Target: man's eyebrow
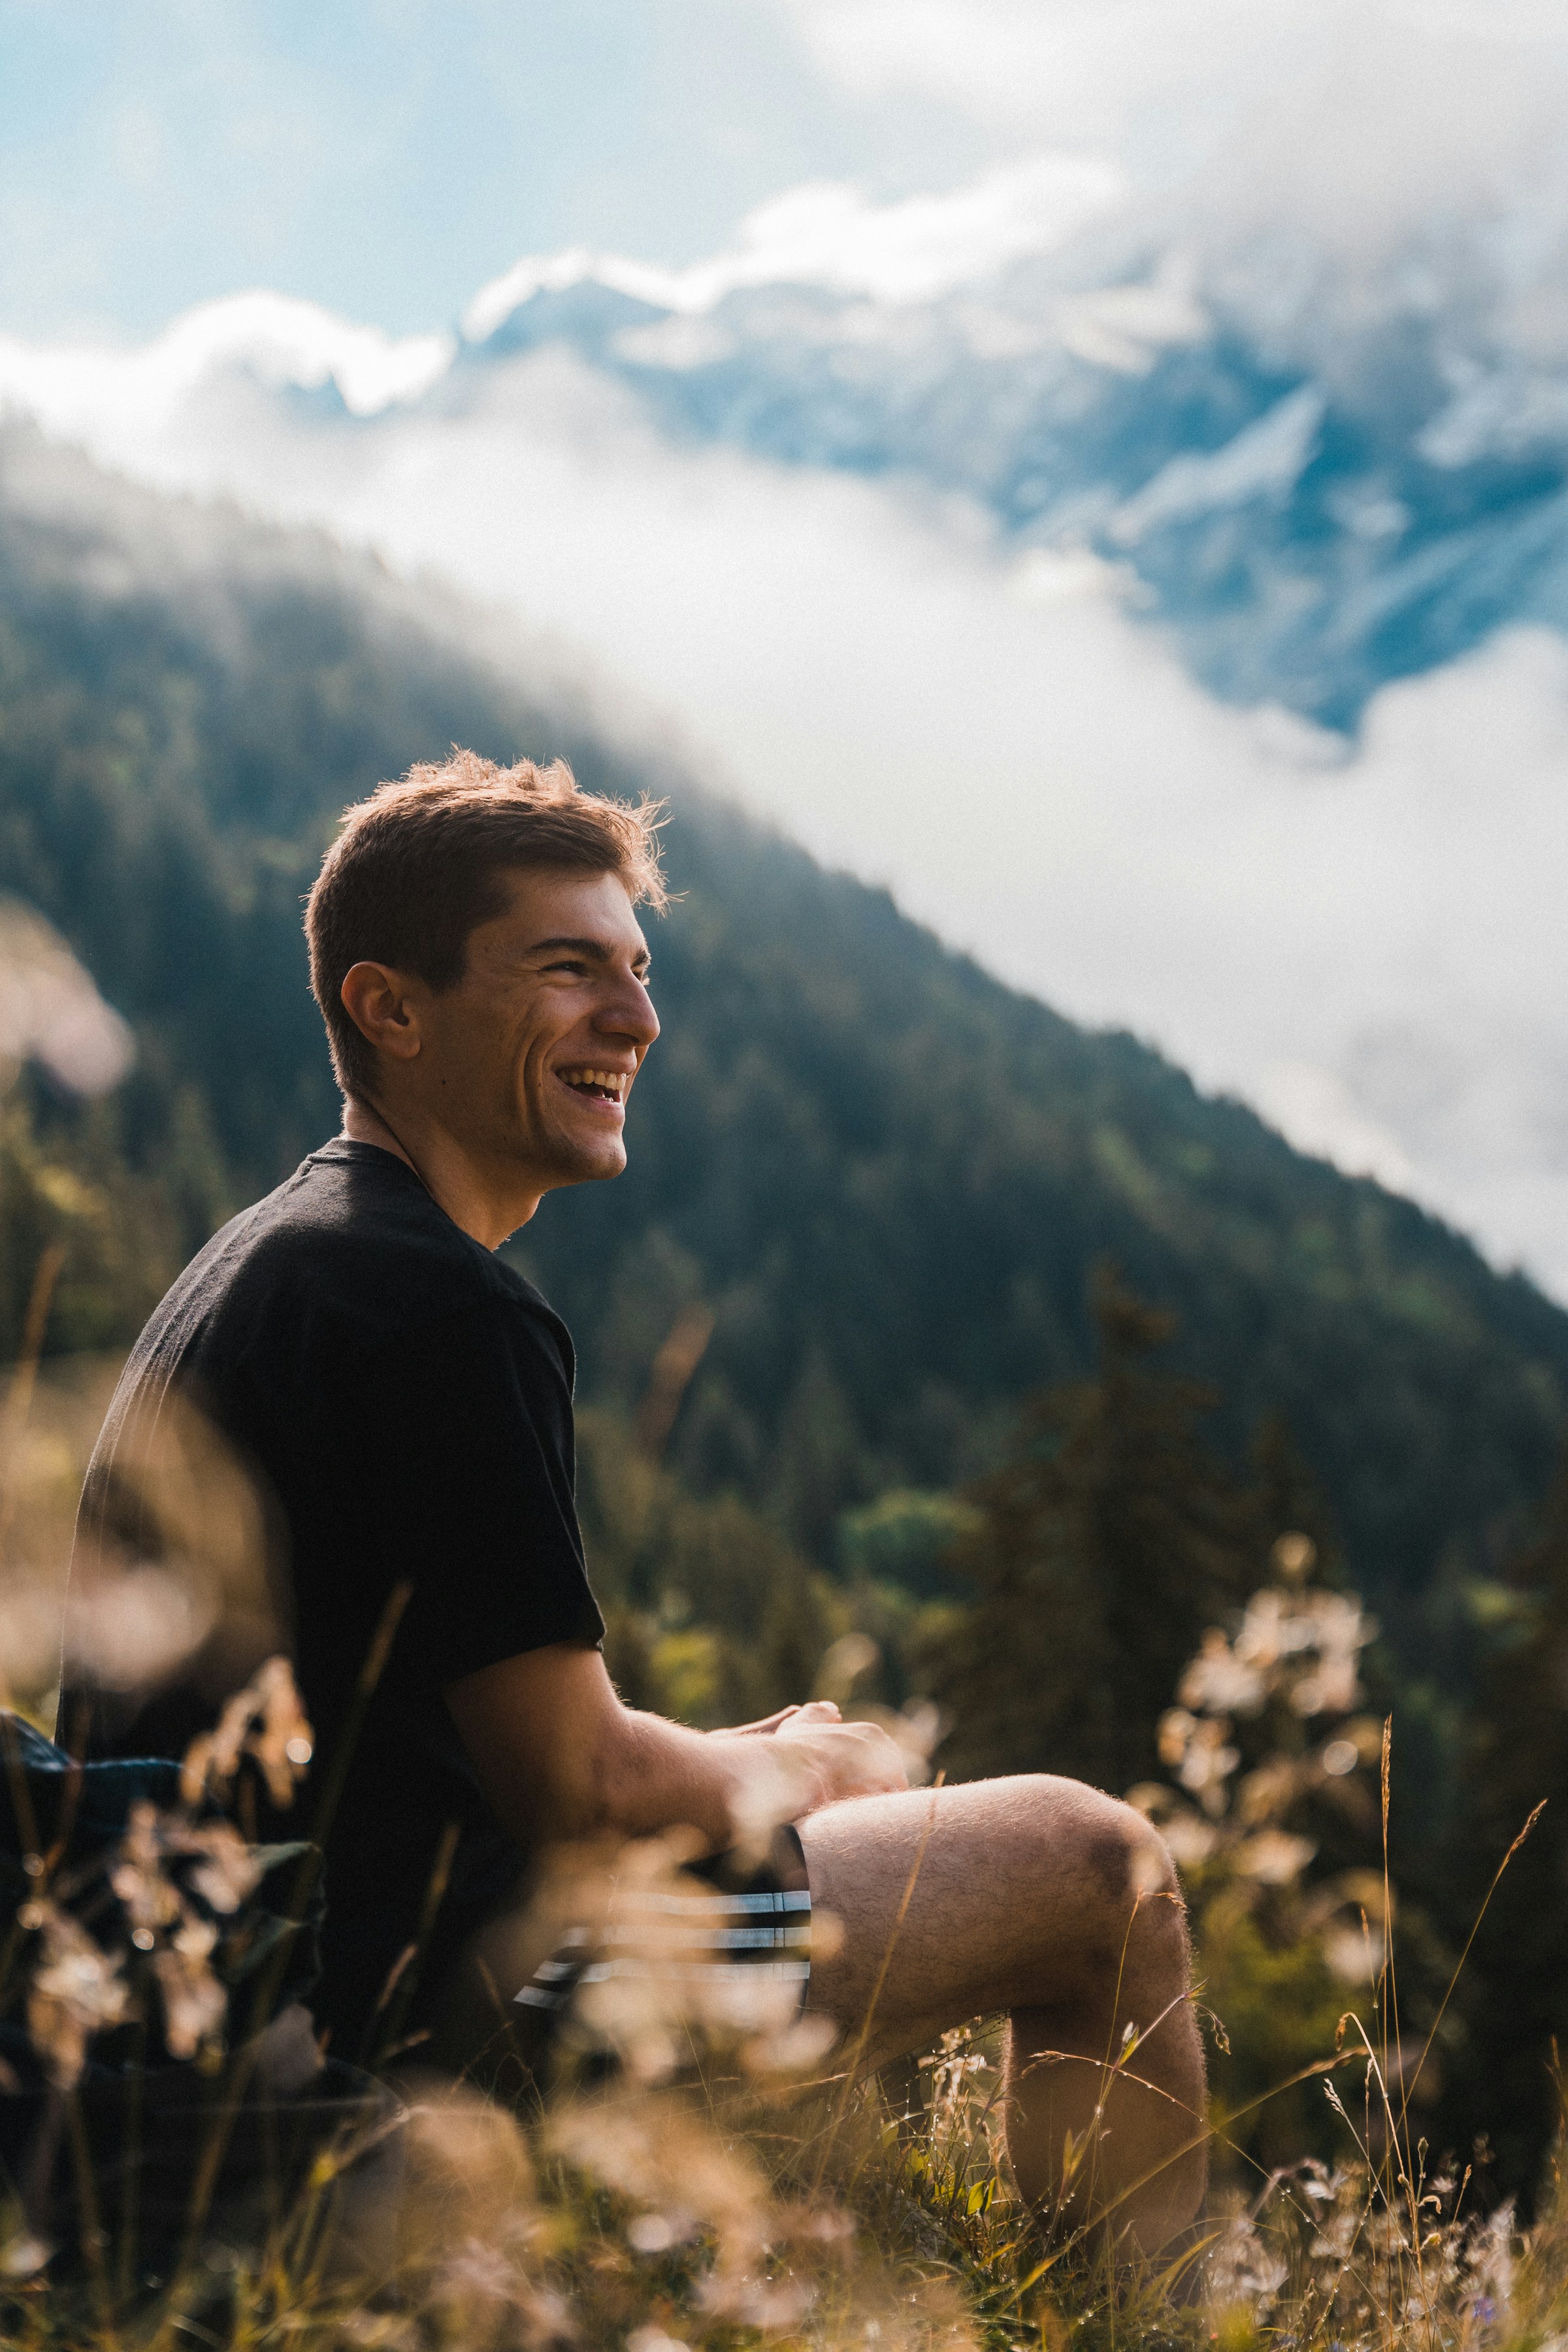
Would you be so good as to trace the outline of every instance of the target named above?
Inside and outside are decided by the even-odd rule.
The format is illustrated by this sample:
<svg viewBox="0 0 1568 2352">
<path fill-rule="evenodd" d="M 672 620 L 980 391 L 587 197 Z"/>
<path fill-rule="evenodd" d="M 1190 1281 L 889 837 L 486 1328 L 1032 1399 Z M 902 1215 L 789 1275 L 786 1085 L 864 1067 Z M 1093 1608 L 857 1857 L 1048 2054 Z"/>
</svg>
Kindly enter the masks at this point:
<svg viewBox="0 0 1568 2352">
<path fill-rule="evenodd" d="M 616 950 L 614 945 L 588 938 L 555 936 L 532 943 L 526 951 L 530 955 L 550 952 L 569 951 L 597 962 L 605 963 L 613 960 Z M 647 966 L 652 960 L 646 944 L 636 950 L 631 959 L 634 965 Z"/>
</svg>

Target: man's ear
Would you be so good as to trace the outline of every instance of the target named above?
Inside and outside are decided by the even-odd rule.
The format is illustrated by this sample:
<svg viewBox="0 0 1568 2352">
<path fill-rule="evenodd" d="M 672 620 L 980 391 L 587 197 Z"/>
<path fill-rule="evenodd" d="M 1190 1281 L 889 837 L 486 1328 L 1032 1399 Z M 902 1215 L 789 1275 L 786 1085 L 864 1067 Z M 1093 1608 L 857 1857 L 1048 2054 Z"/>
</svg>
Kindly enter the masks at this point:
<svg viewBox="0 0 1568 2352">
<path fill-rule="evenodd" d="M 421 1052 L 422 1035 L 416 998 L 417 984 L 393 968 L 367 961 L 354 964 L 342 980 L 340 999 L 350 1018 L 373 1046 L 397 1060 L 411 1061 Z"/>
</svg>

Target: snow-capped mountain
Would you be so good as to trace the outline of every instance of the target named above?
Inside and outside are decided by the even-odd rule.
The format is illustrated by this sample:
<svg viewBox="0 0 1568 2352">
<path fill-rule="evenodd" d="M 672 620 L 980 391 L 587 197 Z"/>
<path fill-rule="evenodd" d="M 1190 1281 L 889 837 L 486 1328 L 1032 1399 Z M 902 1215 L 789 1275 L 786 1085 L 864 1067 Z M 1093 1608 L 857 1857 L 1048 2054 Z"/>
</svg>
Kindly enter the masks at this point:
<svg viewBox="0 0 1568 2352">
<path fill-rule="evenodd" d="M 70 430 L 168 416 L 228 374 L 362 425 L 413 409 L 452 419 L 474 404 L 481 378 L 523 355 L 563 350 L 633 397 L 661 434 L 687 446 L 731 447 L 784 467 L 833 470 L 973 505 L 1008 551 L 1093 557 L 1111 568 L 1133 611 L 1173 630 L 1192 672 L 1229 702 L 1280 705 L 1331 730 L 1351 729 L 1381 685 L 1452 661 L 1508 622 L 1568 628 L 1568 319 L 1550 284 L 1556 247 L 1522 268 L 1493 225 L 1401 251 L 1372 282 L 1337 283 L 1304 237 L 1208 254 L 1153 229 L 1107 163 L 1047 156 L 953 196 L 873 208 L 843 189 L 805 189 L 763 209 L 731 252 L 681 272 L 581 252 L 520 264 L 468 302 L 459 333 L 396 339 L 271 294 L 242 295 L 189 314 L 150 348 L 84 369 L 81 355 L 0 343 L 0 392 Z"/>
<path fill-rule="evenodd" d="M 1426 284 L 1338 339 L 1311 316 L 1317 288 L 1301 285 L 1296 316 L 1258 318 L 1251 287 L 1207 283 L 1189 258 L 1086 237 L 1051 257 L 1031 256 L 921 299 L 891 299 L 825 283 L 732 286 L 700 306 L 586 267 L 574 283 L 532 283 L 500 317 L 493 296 L 469 313 L 488 332 L 462 346 L 445 399 L 471 368 L 561 343 L 637 394 L 668 434 L 732 446 L 779 462 L 905 481 L 975 501 L 1015 548 L 1088 551 L 1121 569 L 1136 606 L 1172 627 L 1194 672 L 1229 701 L 1281 704 L 1329 728 L 1350 728 L 1380 685 L 1453 660 L 1506 621 L 1568 625 L 1568 365 L 1542 370 L 1499 342 L 1495 320 Z"/>
</svg>

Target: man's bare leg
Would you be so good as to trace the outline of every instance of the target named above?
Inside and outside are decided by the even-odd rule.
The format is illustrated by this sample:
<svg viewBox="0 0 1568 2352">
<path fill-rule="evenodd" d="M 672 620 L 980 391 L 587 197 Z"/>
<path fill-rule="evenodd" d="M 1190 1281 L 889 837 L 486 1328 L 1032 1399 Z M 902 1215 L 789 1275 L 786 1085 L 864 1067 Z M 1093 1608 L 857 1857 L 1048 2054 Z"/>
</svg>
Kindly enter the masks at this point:
<svg viewBox="0 0 1568 2352">
<path fill-rule="evenodd" d="M 1204 2193 L 1204 2060 L 1189 1999 L 1186 1922 L 1167 1854 L 1142 1817 L 1106 1795 L 1067 1779 L 1026 1776 L 842 1801 L 800 1822 L 814 1903 L 843 1922 L 842 1948 L 814 1958 L 809 2005 L 840 2025 L 847 2053 L 868 2068 L 923 2045 L 976 2013 L 1006 2012 L 1006 2143 L 1021 2194 L 1071 2221 L 1102 2215 L 1112 2237 L 1151 2252 L 1193 2219 Z M 1067 2136 L 1093 2137 L 1070 2179 L 1065 2178 Z M 1111 2074 L 1130 2023 L 1141 2037 L 1130 2059 Z"/>
</svg>

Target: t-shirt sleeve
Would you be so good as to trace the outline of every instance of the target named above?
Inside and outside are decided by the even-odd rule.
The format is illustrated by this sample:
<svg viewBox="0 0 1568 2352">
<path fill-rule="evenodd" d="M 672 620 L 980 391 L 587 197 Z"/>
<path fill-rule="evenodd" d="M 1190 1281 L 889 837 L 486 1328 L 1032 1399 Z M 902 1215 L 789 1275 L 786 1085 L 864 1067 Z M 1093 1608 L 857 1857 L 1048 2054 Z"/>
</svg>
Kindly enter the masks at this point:
<svg viewBox="0 0 1568 2352">
<path fill-rule="evenodd" d="M 388 1591 L 405 1580 L 412 1589 L 390 1665 L 400 1680 L 431 1690 L 521 1653 L 563 1642 L 599 1643 L 605 1627 L 587 1580 L 574 1504 L 572 1403 L 560 1351 L 549 1327 L 499 1297 L 421 1327 L 379 1351 L 363 1391 L 366 1495 L 374 1549 Z"/>
</svg>

